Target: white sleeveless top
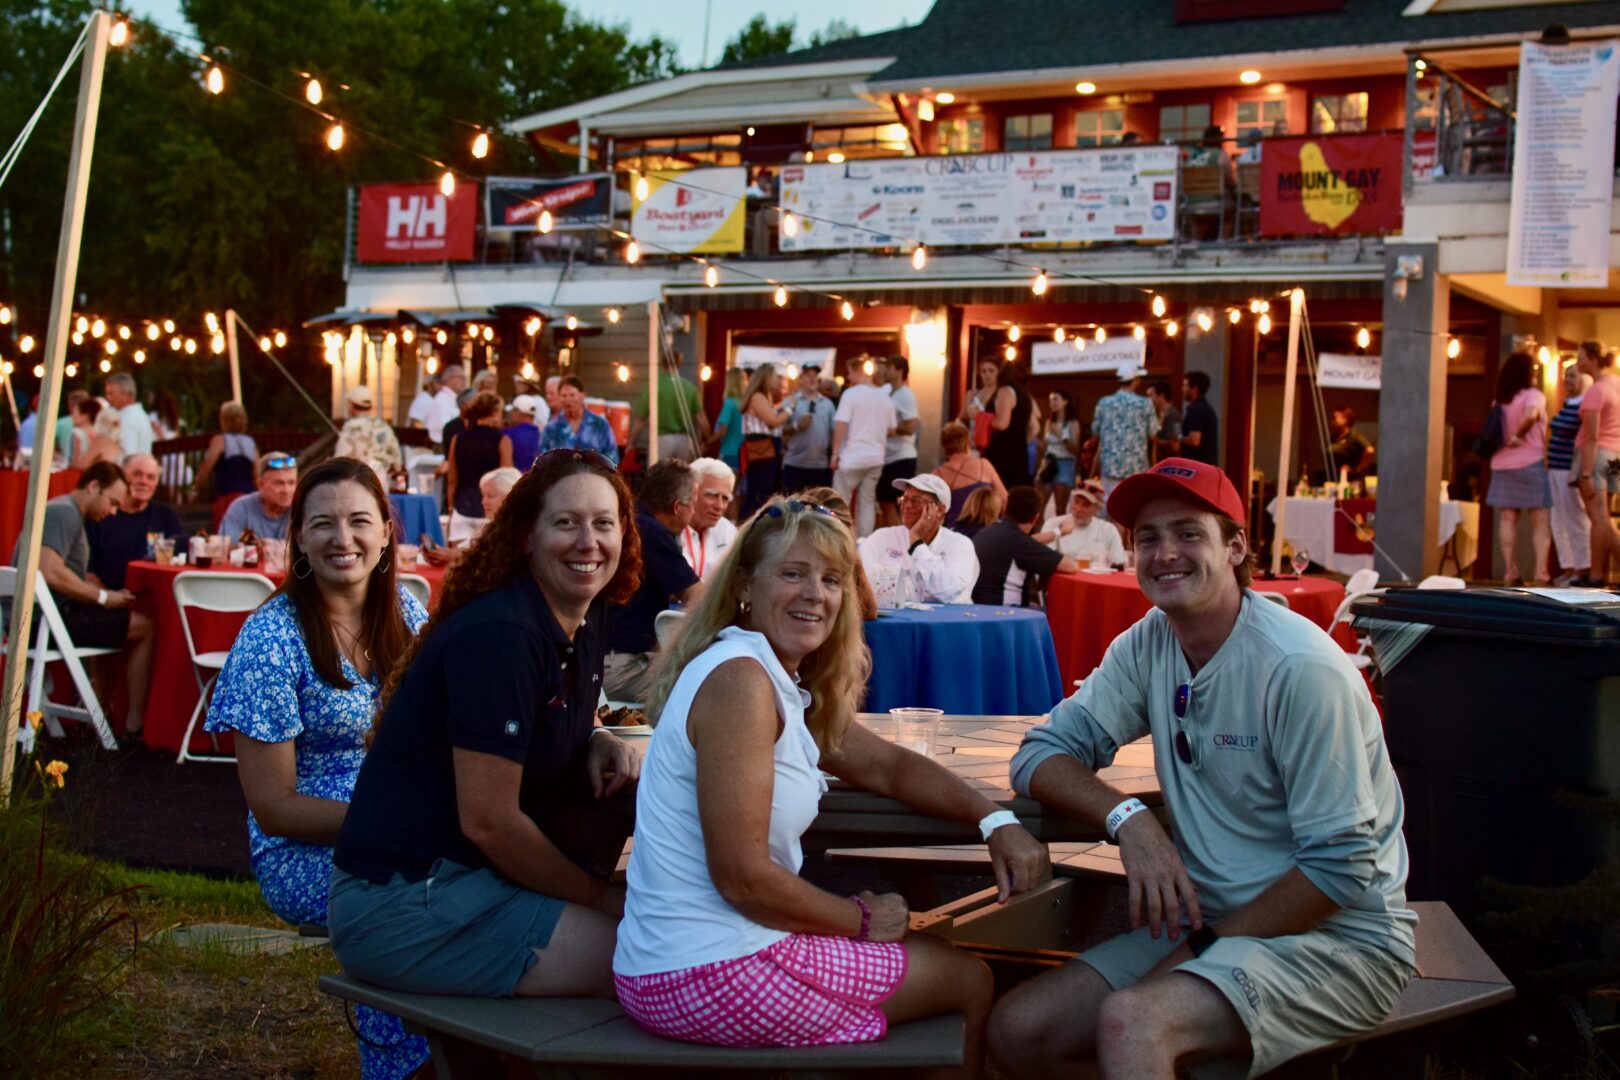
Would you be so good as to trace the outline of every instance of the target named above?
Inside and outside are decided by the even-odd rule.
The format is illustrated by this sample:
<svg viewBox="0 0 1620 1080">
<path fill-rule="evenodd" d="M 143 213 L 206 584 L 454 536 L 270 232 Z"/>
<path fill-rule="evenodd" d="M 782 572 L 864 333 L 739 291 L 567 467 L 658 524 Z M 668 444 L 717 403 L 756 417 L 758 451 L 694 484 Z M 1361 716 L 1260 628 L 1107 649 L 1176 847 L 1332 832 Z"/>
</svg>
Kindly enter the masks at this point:
<svg viewBox="0 0 1620 1080">
<path fill-rule="evenodd" d="M 721 664 L 741 657 L 756 660 L 771 678 L 783 730 L 774 747 L 775 777 L 768 842 L 771 861 L 797 875 L 803 862 L 800 838 L 814 820 L 826 784 L 818 768 L 819 750 L 804 721 L 808 696 L 784 669 L 763 635 L 731 626 L 720 633 L 718 640 L 686 666 L 674 687 L 647 750 L 638 787 L 633 853 L 630 861 L 625 916 L 619 929 L 613 967 L 617 974 L 638 977 L 751 955 L 789 936 L 787 932 L 764 927 L 743 916 L 720 895 L 710 877 L 698 810 L 695 749 L 688 738 L 687 721 L 692 701 L 708 676 Z"/>
</svg>

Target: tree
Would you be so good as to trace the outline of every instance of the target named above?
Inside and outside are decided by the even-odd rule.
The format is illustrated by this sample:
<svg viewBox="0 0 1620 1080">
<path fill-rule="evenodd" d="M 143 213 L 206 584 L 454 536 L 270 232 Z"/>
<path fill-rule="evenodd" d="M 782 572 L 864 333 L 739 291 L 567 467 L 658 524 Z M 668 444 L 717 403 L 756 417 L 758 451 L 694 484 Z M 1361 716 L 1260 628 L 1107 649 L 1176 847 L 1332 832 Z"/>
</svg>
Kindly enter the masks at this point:
<svg viewBox="0 0 1620 1080">
<path fill-rule="evenodd" d="M 721 60 L 722 64 L 739 62 L 778 55 L 791 51 L 795 46 L 796 21 L 790 18 L 773 25 L 764 14 L 758 14 L 752 19 L 725 45 Z"/>
<path fill-rule="evenodd" d="M 833 18 L 823 30 L 812 32 L 809 44 L 813 47 L 853 38 L 860 37 L 862 32 L 854 25 L 839 18 Z"/>
</svg>

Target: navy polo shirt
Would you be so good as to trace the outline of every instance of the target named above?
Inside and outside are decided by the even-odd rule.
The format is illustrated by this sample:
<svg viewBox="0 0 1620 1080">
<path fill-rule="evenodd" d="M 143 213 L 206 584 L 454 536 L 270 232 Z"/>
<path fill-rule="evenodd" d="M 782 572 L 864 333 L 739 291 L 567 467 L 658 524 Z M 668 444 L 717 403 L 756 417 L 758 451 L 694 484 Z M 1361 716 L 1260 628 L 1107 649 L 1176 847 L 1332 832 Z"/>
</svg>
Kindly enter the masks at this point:
<svg viewBox="0 0 1620 1080">
<path fill-rule="evenodd" d="M 1208 464 L 1218 464 L 1218 419 L 1212 406 L 1201 398 L 1186 404 L 1182 422 L 1182 437 L 1200 432 L 1202 436 L 1199 446 L 1191 446 L 1183 442 L 1179 452 L 1182 457 Z"/>
<path fill-rule="evenodd" d="M 147 543 L 148 534 L 159 533 L 182 544 L 185 537 L 181 522 L 174 508 L 166 504 L 151 502 L 141 511 L 131 514 L 121 510 L 98 522 L 86 522 L 86 534 L 91 548 L 89 568 L 110 591 L 124 588 L 128 564 L 132 561 L 151 558 Z"/>
<path fill-rule="evenodd" d="M 618 653 L 643 653 L 655 651 L 657 645 L 654 624 L 658 613 L 668 608 L 671 600 L 700 580 L 686 560 L 675 535 L 638 503 L 636 521 L 642 543 L 643 577 L 639 589 L 624 605 L 614 607 L 610 613 L 606 651 Z"/>
<path fill-rule="evenodd" d="M 481 851 L 462 834 L 459 824 L 452 749 L 494 754 L 523 766 L 519 805 L 544 831 L 558 809 L 585 788 L 584 763 L 601 687 L 604 602 L 594 603 L 572 641 L 563 633 L 532 576 L 524 573 L 509 585 L 471 601 L 432 631 L 393 694 L 358 778 L 335 851 L 335 864 L 346 872 L 381 884 L 398 872 L 409 881 L 422 880 L 441 857 L 475 868 L 490 865 Z"/>
</svg>

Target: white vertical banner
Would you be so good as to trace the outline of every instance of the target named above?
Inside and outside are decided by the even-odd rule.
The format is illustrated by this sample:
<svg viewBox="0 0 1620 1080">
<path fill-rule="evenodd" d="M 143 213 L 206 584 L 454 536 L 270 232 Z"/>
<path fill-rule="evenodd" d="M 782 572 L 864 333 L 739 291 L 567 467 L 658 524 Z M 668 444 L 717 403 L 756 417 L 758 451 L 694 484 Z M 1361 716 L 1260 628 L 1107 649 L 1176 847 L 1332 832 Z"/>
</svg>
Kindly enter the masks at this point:
<svg viewBox="0 0 1620 1080">
<path fill-rule="evenodd" d="M 1620 92 L 1620 50 L 1613 40 L 1554 46 L 1526 42 L 1521 45 L 1512 183 L 1507 280 L 1509 285 L 1552 287 L 1606 287 L 1608 280 L 1608 251 L 1613 194 L 1617 96 Z"/>
</svg>

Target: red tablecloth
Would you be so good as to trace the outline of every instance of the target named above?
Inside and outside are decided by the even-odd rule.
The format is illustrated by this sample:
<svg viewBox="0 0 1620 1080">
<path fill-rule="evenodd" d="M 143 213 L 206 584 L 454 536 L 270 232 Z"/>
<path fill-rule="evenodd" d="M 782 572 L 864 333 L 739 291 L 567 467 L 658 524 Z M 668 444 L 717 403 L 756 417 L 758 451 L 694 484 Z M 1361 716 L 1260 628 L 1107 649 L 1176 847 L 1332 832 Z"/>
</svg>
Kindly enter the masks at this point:
<svg viewBox="0 0 1620 1080">
<path fill-rule="evenodd" d="M 21 470 L 0 470 L 0 561 L 9 565 L 24 519 L 29 472 Z M 73 490 L 81 474 L 75 470 L 65 470 L 49 474 L 48 495 L 53 498 Z"/>
<path fill-rule="evenodd" d="M 125 586 L 138 594 L 137 608 L 153 619 L 156 637 L 152 677 L 145 721 L 145 742 L 149 747 L 177 751 L 199 693 L 173 593 L 173 579 L 189 567 L 138 561 L 130 563 Z M 192 633 L 199 652 L 229 649 L 247 615 L 194 612 L 190 615 Z M 441 588 L 444 569 L 420 564 L 408 571 L 426 578 L 431 586 L 431 604 L 436 604 Z M 212 746 L 200 726 L 191 749 L 204 753 Z M 229 749 L 229 736 L 221 737 L 221 750 Z M 279 583 L 282 575 L 265 575 Z M 213 567 L 230 571 L 234 567 Z"/>
<path fill-rule="evenodd" d="M 1072 691 L 1074 680 L 1086 678 L 1100 663 L 1109 644 L 1152 609 L 1133 573 L 1118 572 L 1106 574 L 1054 574 L 1047 595 L 1047 612 L 1066 690 Z M 1328 579 L 1309 577 L 1269 581 L 1253 580 L 1254 590 L 1286 595 L 1292 609 L 1326 629 L 1345 594 L 1342 586 Z M 1340 644 L 1355 645 L 1347 632 Z"/>
</svg>

